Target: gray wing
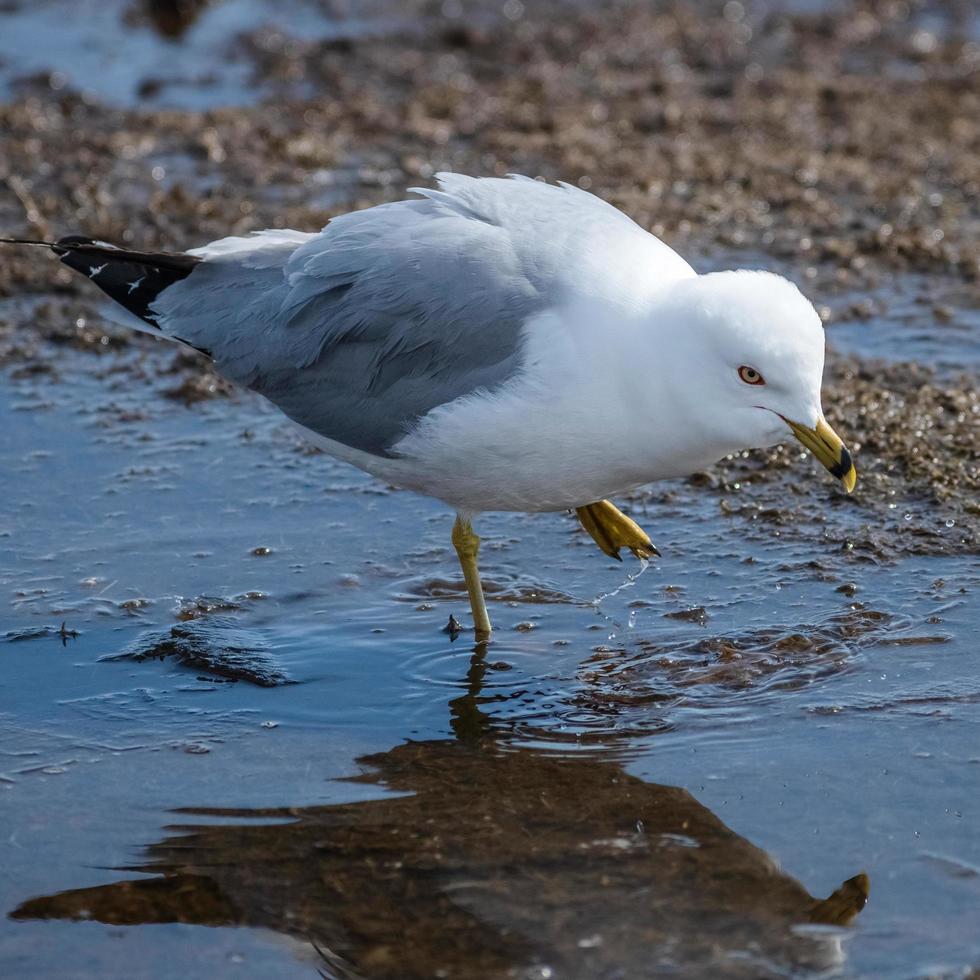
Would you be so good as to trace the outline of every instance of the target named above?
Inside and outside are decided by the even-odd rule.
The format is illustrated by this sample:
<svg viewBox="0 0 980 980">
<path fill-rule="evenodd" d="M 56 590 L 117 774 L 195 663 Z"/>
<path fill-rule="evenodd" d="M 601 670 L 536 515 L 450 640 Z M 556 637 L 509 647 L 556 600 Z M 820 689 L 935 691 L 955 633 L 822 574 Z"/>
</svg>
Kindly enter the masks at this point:
<svg viewBox="0 0 980 980">
<path fill-rule="evenodd" d="M 638 235 L 670 252 L 614 208 L 583 192 L 524 180 L 480 180 L 441 175 L 442 191 L 420 191 L 426 198 L 385 205 L 335 218 L 321 233 L 265 232 L 246 239 L 226 239 L 194 252 L 203 259 L 187 278 L 161 293 L 153 308 L 162 329 L 210 352 L 220 373 L 265 395 L 295 421 L 331 439 L 382 456 L 432 408 L 479 389 L 494 389 L 520 368 L 522 327 L 533 314 L 557 304 L 574 285 L 576 271 L 568 265 L 585 235 L 594 246 L 598 228 L 617 237 Z"/>
</svg>

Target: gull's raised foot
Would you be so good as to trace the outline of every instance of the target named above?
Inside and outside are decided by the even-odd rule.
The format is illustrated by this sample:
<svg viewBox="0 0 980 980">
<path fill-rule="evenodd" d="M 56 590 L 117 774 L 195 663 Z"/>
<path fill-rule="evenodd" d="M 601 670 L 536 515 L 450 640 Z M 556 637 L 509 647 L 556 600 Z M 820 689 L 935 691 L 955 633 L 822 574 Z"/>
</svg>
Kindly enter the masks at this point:
<svg viewBox="0 0 980 980">
<path fill-rule="evenodd" d="M 581 523 L 602 551 L 607 555 L 621 561 L 620 548 L 624 547 L 628 549 L 639 559 L 649 559 L 660 554 L 648 535 L 630 518 L 625 515 L 608 500 L 603 500 L 576 509 L 576 513 Z"/>
</svg>

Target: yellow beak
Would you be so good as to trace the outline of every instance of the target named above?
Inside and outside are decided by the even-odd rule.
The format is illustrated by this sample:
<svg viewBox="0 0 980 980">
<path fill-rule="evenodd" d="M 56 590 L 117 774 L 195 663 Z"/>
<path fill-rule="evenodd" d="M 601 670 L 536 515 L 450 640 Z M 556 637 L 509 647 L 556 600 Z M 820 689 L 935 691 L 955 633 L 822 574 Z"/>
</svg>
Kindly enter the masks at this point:
<svg viewBox="0 0 980 980">
<path fill-rule="evenodd" d="M 841 439 L 821 415 L 815 429 L 784 418 L 794 435 L 830 472 L 834 476 L 840 479 L 846 491 L 850 494 L 856 483 L 856 472 L 851 455 Z"/>
</svg>

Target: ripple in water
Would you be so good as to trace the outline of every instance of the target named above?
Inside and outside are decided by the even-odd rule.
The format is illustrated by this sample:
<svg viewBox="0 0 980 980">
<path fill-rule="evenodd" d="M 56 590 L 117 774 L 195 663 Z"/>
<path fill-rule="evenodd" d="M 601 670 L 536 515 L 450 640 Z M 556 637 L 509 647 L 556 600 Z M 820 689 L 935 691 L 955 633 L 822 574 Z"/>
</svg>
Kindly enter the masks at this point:
<svg viewBox="0 0 980 980">
<path fill-rule="evenodd" d="M 432 706 L 434 701 L 448 700 L 457 733 L 477 735 L 489 730 L 506 731 L 518 743 L 566 751 L 570 747 L 603 749 L 676 729 L 681 713 L 691 723 L 693 709 L 698 720 L 714 727 L 747 718 L 763 703 L 780 704 L 790 692 L 807 690 L 854 670 L 868 647 L 888 644 L 927 645 L 946 642 L 946 635 L 920 633 L 911 619 L 856 604 L 814 623 L 765 626 L 692 639 L 687 631 L 654 638 L 628 631 L 624 642 L 596 644 L 590 657 L 582 661 L 578 644 L 564 645 L 538 633 L 506 633 L 486 650 L 454 646 L 420 650 L 402 663 L 410 687 L 406 698 Z"/>
</svg>

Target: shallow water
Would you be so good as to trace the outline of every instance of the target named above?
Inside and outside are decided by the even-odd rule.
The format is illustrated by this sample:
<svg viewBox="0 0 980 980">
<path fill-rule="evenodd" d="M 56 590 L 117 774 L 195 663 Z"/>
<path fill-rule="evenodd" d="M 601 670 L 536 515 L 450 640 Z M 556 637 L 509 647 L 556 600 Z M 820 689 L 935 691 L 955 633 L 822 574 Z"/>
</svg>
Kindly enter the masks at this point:
<svg viewBox="0 0 980 980">
<path fill-rule="evenodd" d="M 976 372 L 980 364 L 980 311 L 962 296 L 962 286 L 951 280 L 913 275 L 906 275 L 862 304 L 857 304 L 857 311 L 832 324 L 829 337 L 835 349 L 868 357 L 928 364 L 941 373 Z"/>
<path fill-rule="evenodd" d="M 485 515 L 482 561 L 498 632 L 487 651 L 440 631 L 452 613 L 465 620 L 467 607 L 449 541 L 451 515 L 439 504 L 388 488 L 321 455 L 309 455 L 282 419 L 248 395 L 185 407 L 164 395 L 169 351 L 153 345 L 116 353 L 49 352 L 56 374 L 14 371 L 0 393 L 5 492 L 0 507 L 2 706 L 0 798 L 5 824 L 0 957 L 10 975 L 163 976 L 214 971 L 246 976 L 514 976 L 783 975 L 833 969 L 845 976 L 957 976 L 980 959 L 975 913 L 980 883 L 980 839 L 975 831 L 980 767 L 980 683 L 976 678 L 978 571 L 968 558 L 914 557 L 890 563 L 842 547 L 855 515 L 830 506 L 817 533 L 796 534 L 793 515 L 775 524 L 721 516 L 717 498 L 683 482 L 635 512 L 664 554 L 646 569 L 605 559 L 568 515 Z M 830 905 L 816 904 L 862 871 L 870 877 L 871 902 L 848 928 L 864 897 L 853 883 Z M 823 480 L 806 459 L 795 479 Z"/>
<path fill-rule="evenodd" d="M 257 98 L 248 46 L 253 43 L 272 53 L 311 41 L 349 39 L 390 30 L 401 22 L 389 5 L 362 3 L 338 16 L 316 0 L 244 0 L 209 2 L 179 4 L 149 1 L 130 3 L 113 0 L 12 0 L 0 10 L 0 94 L 6 97 L 37 84 L 51 89 L 74 88 L 90 98 L 116 105 L 162 105 L 195 110 L 219 106 L 248 104 Z M 275 92 L 281 96 L 309 95 L 301 87 L 285 87 Z M 290 25 L 285 37 L 279 30 L 282 23 Z"/>
</svg>

